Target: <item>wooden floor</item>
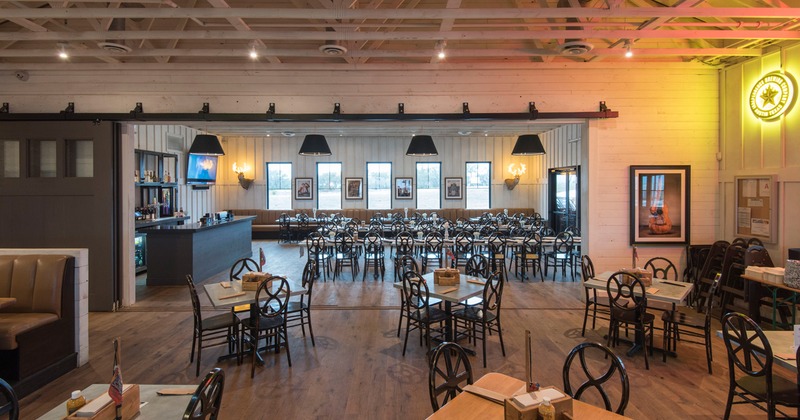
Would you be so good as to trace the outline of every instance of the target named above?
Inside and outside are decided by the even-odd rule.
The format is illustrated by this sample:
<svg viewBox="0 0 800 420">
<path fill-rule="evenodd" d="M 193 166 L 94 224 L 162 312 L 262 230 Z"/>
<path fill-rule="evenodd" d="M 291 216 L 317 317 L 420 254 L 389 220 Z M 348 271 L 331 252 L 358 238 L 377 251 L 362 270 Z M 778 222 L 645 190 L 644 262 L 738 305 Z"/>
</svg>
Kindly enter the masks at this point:
<svg viewBox="0 0 800 420">
<path fill-rule="evenodd" d="M 352 281 L 349 271 L 337 281 L 320 282 L 314 287 L 313 310 L 316 347 L 296 329 L 289 330 L 293 366 L 288 368 L 285 355 L 266 354 L 266 366 L 257 368 L 255 379 L 250 378 L 250 364 L 236 365 L 235 361 L 215 362 L 225 350 L 220 347 L 205 350 L 200 371 L 222 366 L 226 376 L 222 418 L 285 419 L 334 418 L 423 419 L 432 413 L 426 384 L 428 371 L 424 347 L 418 346 L 418 336 L 412 332 L 406 357 L 401 356 L 403 340 L 396 337 L 400 293 L 392 287 L 389 265 L 385 282 L 371 279 Z M 187 287 L 151 287 L 137 286 L 138 304 L 116 313 L 90 313 L 90 363 L 57 380 L 22 400 L 22 418 L 35 418 L 67 399 L 72 390 L 110 381 L 112 366 L 112 337 L 122 336 L 123 378 L 126 383 L 195 384 L 201 381 L 194 376 L 194 365 L 189 363 L 192 328 L 191 307 Z M 540 384 L 562 386 L 561 371 L 567 353 L 577 344 L 587 340 L 602 342 L 608 324 L 602 321 L 584 337 L 579 334 L 583 315 L 581 283 L 559 278 L 554 282 L 511 280 L 505 288 L 502 315 L 506 357 L 502 356 L 496 334 L 488 339 L 488 368 L 484 370 L 480 356 L 471 360 L 477 378 L 492 370 L 523 379 L 524 329 L 530 329 L 534 337 L 534 373 Z M 650 370 L 645 370 L 642 353 L 630 358 L 624 355 L 625 346 L 617 348 L 628 371 L 632 390 L 626 415 L 639 419 L 719 418 L 723 415 L 728 386 L 727 362 L 722 340 L 714 338 L 714 375 L 707 374 L 703 346 L 681 344 L 678 358 L 670 357 L 665 364 L 657 352 L 650 362 Z M 299 277 L 305 257 L 301 257 L 299 247 L 267 241 L 253 241 L 254 256 L 262 246 L 267 256 L 267 271 Z M 734 418 L 762 418 L 766 415 L 748 405 L 734 406 Z M 214 311 L 205 295 L 200 296 L 206 314 Z M 227 279 L 227 273 L 221 273 L 208 281 Z"/>
</svg>

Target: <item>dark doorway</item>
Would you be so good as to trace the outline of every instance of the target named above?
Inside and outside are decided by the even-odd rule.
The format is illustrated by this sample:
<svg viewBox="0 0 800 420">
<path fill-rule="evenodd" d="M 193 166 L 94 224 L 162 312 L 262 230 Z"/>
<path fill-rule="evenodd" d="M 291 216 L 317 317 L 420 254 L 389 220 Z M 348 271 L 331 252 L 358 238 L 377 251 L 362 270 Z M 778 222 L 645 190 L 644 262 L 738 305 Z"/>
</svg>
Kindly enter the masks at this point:
<svg viewBox="0 0 800 420">
<path fill-rule="evenodd" d="M 564 231 L 569 227 L 573 227 L 580 228 L 580 166 L 572 166 L 574 167 L 551 168 L 549 171 L 548 181 L 549 221 L 550 226 L 556 233 Z"/>
</svg>

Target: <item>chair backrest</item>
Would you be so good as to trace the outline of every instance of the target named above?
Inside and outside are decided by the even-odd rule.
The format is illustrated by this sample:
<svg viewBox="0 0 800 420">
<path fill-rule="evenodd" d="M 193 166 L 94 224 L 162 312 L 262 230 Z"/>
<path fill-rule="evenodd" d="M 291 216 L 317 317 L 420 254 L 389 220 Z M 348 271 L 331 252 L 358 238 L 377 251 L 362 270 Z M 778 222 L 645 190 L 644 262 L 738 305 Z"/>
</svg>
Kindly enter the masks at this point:
<svg viewBox="0 0 800 420">
<path fill-rule="evenodd" d="M 317 266 L 316 262 L 313 260 L 308 260 L 305 265 L 302 276 L 302 286 L 308 291 L 304 294 L 308 296 L 308 302 L 310 305 L 310 301 L 315 281 Z"/>
<path fill-rule="evenodd" d="M 580 400 L 586 390 L 593 389 L 599 393 L 607 410 L 623 415 L 629 399 L 630 388 L 628 376 L 624 365 L 620 358 L 604 345 L 593 342 L 584 342 L 572 349 L 566 359 L 562 372 L 564 387 L 564 391 L 574 399 Z M 612 402 L 607 390 L 603 388 L 603 384 L 610 383 L 618 374 L 621 387 L 619 403 L 615 406 Z M 572 365 L 576 358 L 580 361 L 580 366 L 587 379 L 574 389 L 571 379 Z M 595 366 L 589 366 L 587 359 L 587 352 L 595 353 L 599 356 L 591 356 L 590 361 L 607 360 L 608 364 L 604 371 L 600 371 L 598 376 L 593 375 L 593 371 L 598 372 Z"/>
<path fill-rule="evenodd" d="M 425 237 L 425 252 L 429 254 L 436 253 L 440 253 L 442 250 L 443 242 L 443 238 L 441 234 L 437 232 L 430 232 Z"/>
<path fill-rule="evenodd" d="M 224 371 L 220 368 L 215 368 L 209 372 L 193 394 L 191 399 L 183 416 L 184 420 L 208 419 L 217 420 L 221 407 L 222 398 L 224 387 Z"/>
<path fill-rule="evenodd" d="M 18 420 L 20 411 L 18 398 L 12 387 L 4 380 L 0 377 L 0 395 L 3 397 L 0 400 L 0 418 L 7 415 L 9 420 Z"/>
<path fill-rule="evenodd" d="M 484 255 L 476 254 L 470 257 L 466 264 L 465 269 L 465 273 L 466 275 L 482 277 L 483 278 L 487 278 L 489 274 L 489 261 Z"/>
<path fill-rule="evenodd" d="M 404 274 L 408 272 L 412 272 L 419 273 L 419 268 L 417 263 L 411 255 L 402 255 L 399 260 L 397 265 L 398 265 L 401 275 L 406 275 Z"/>
<path fill-rule="evenodd" d="M 494 313 L 499 318 L 502 300 L 503 288 L 502 274 L 498 271 L 493 273 L 488 277 L 484 286 L 482 303 L 483 309 L 483 318 L 487 317 L 489 313 Z"/>
<path fill-rule="evenodd" d="M 434 412 L 461 393 L 465 385 L 473 384 L 473 373 L 467 354 L 461 346 L 452 342 L 443 342 L 434 349 L 429 363 L 429 393 L 432 407 Z"/>
<path fill-rule="evenodd" d="M 565 232 L 567 232 L 571 234 L 573 236 L 580 236 L 580 229 L 578 226 L 574 225 L 571 225 L 565 228 Z"/>
<path fill-rule="evenodd" d="M 588 255 L 582 255 L 581 260 L 581 269 L 582 279 L 584 282 L 592 278 L 594 278 L 595 274 L 595 270 L 592 261 Z"/>
<path fill-rule="evenodd" d="M 645 312 L 647 306 L 644 286 L 640 279 L 636 276 L 626 272 L 619 271 L 612 274 L 608 279 L 606 288 L 611 306 L 617 310 L 625 312 L 636 311 L 637 316 Z"/>
<path fill-rule="evenodd" d="M 273 276 L 260 284 L 256 292 L 256 304 L 251 306 L 255 308 L 251 313 L 251 317 L 255 315 L 256 325 L 258 325 L 259 316 L 269 318 L 285 315 L 289 301 L 290 291 L 289 282 L 283 277 L 277 276 Z M 269 287 L 272 282 L 277 282 L 277 286 Z"/>
<path fill-rule="evenodd" d="M 325 250 L 325 241 L 324 237 L 318 234 L 312 233 L 306 239 L 306 245 L 308 253 L 309 258 L 316 256 L 321 253 Z"/>
<path fill-rule="evenodd" d="M 527 232 L 523 240 L 523 245 L 522 249 L 525 254 L 538 254 L 541 250 L 541 235 L 534 231 L 530 231 L 532 232 Z"/>
<path fill-rule="evenodd" d="M 771 259 L 767 250 L 762 246 L 754 245 L 747 248 L 745 252 L 744 259 L 744 266 L 750 266 L 773 267 L 775 266 Z"/>
<path fill-rule="evenodd" d="M 555 231 L 551 228 L 546 226 L 542 226 L 540 230 L 540 232 L 541 236 L 545 237 L 546 236 L 555 236 Z"/>
<path fill-rule="evenodd" d="M 747 240 L 743 239 L 745 238 L 737 237 L 731 242 L 731 245 L 738 245 L 744 247 L 748 246 L 747 245 Z"/>
<path fill-rule="evenodd" d="M 409 314 L 416 311 L 421 311 L 427 308 L 429 304 L 429 289 L 424 279 L 415 271 L 409 271 L 403 274 L 403 281 L 402 285 L 403 289 L 405 308 L 407 313 Z"/>
<path fill-rule="evenodd" d="M 396 236 L 398 234 L 407 230 L 405 223 L 401 220 L 394 219 L 394 220 L 391 225 L 391 230 L 392 234 Z"/>
<path fill-rule="evenodd" d="M 737 372 L 755 378 L 764 377 L 764 382 L 758 382 L 766 385 L 766 392 L 768 396 L 772 397 L 772 374 L 773 352 L 769 342 L 760 327 L 751 319 L 743 314 L 735 312 L 729 312 L 722 319 L 722 332 L 727 352 L 731 387 L 737 382 Z"/>
<path fill-rule="evenodd" d="M 493 258 L 497 257 L 504 258 L 506 246 L 505 239 L 496 232 L 494 232 L 488 237 L 487 242 L 488 246 Z"/>
<path fill-rule="evenodd" d="M 197 330 L 202 330 L 202 317 L 201 308 L 198 295 L 194 284 L 192 275 L 187 274 L 186 277 L 187 283 L 189 287 L 190 292 L 190 296 L 192 304 L 194 324 L 194 328 Z"/>
<path fill-rule="evenodd" d="M 364 238 L 364 242 L 365 252 L 369 254 L 373 257 L 375 257 L 383 251 L 383 247 L 381 235 L 375 231 L 371 230 L 367 232 Z"/>
<path fill-rule="evenodd" d="M 454 239 L 454 250 L 457 255 L 470 254 L 474 251 L 474 239 L 471 233 L 463 231 L 457 234 Z"/>
<path fill-rule="evenodd" d="M 411 255 L 414 250 L 414 241 L 413 237 L 410 233 L 406 231 L 401 231 L 395 238 L 395 251 L 396 255 Z"/>
<path fill-rule="evenodd" d="M 753 238 L 748 239 L 746 246 L 749 247 L 755 246 L 759 246 L 763 247 L 764 245 L 762 241 L 758 238 L 753 237 Z"/>
<path fill-rule="evenodd" d="M 677 270 L 674 264 L 669 259 L 661 257 L 653 257 L 645 263 L 644 269 L 649 271 L 653 274 L 653 278 L 673 280 L 677 280 L 678 276 Z"/>
<path fill-rule="evenodd" d="M 570 233 L 565 231 L 557 234 L 554 241 L 553 248 L 555 252 L 560 253 L 565 253 L 571 251 L 573 244 L 573 239 Z"/>
<path fill-rule="evenodd" d="M 243 258 L 238 260 L 233 264 L 229 273 L 229 280 L 241 280 L 242 274 L 250 272 L 256 272 L 260 271 L 259 265 L 254 259 L 250 258 Z"/>
<path fill-rule="evenodd" d="M 348 254 L 352 252 L 354 248 L 355 240 L 351 234 L 347 232 L 340 232 L 336 234 L 335 241 L 335 246 L 337 253 L 344 254 Z"/>
</svg>

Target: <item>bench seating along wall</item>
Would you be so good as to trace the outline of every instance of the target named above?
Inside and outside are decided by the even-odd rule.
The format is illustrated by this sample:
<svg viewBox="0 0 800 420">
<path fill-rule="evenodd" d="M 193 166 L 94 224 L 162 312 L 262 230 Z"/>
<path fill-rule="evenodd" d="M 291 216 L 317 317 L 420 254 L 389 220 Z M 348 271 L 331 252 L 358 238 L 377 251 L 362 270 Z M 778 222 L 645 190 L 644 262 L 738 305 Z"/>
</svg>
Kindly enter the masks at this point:
<svg viewBox="0 0 800 420">
<path fill-rule="evenodd" d="M 74 257 L 62 255 L 0 255 L 0 297 L 16 297 L 16 303 L 0 310 L 0 376 L 12 383 L 28 381 L 17 391 L 22 396 L 77 366 L 77 354 L 75 350 L 75 326 Z"/>
<path fill-rule="evenodd" d="M 255 216 L 252 226 L 253 239 L 276 239 L 279 235 L 280 227 L 276 221 L 283 212 L 291 216 L 304 212 L 311 217 L 312 211 L 308 209 L 292 210 L 239 209 L 233 209 L 234 214 L 238 216 Z M 418 211 L 422 213 L 430 213 L 435 211 L 439 216 L 454 221 L 461 217 L 468 218 L 481 216 L 485 212 L 496 214 L 505 209 L 491 209 L 487 210 L 455 208 L 446 208 L 448 209 Z M 385 216 L 389 213 L 404 213 L 404 209 L 381 210 L 353 209 L 344 209 L 337 211 L 317 211 L 329 214 L 338 213 L 349 218 L 356 218 L 368 222 L 375 213 L 380 212 Z M 533 214 L 535 210 L 528 208 L 508 208 L 508 214 L 523 213 L 529 216 Z M 413 215 L 416 209 L 409 208 L 409 216 Z"/>
</svg>

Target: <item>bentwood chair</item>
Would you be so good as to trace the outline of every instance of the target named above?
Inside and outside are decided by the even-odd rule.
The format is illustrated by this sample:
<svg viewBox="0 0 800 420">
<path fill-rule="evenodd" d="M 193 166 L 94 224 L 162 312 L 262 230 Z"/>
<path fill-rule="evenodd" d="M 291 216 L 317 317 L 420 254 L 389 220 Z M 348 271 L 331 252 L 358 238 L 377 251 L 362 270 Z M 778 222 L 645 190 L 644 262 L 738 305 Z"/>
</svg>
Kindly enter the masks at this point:
<svg viewBox="0 0 800 420">
<path fill-rule="evenodd" d="M 526 270 L 530 264 L 532 275 L 535 276 L 538 268 L 541 281 L 543 281 L 543 273 L 541 265 L 541 236 L 535 232 L 530 232 L 525 234 L 521 244 L 515 247 L 512 254 L 512 263 L 514 266 L 514 274 L 523 281 L 527 277 Z"/>
<path fill-rule="evenodd" d="M 556 270 L 560 265 L 562 270 L 562 276 L 566 276 L 566 267 L 569 266 L 572 279 L 574 282 L 574 271 L 573 256 L 572 252 L 573 248 L 573 242 L 572 235 L 567 232 L 560 232 L 555 238 L 552 248 L 544 253 L 545 267 L 545 277 L 549 267 L 553 267 L 553 281 L 555 280 Z"/>
<path fill-rule="evenodd" d="M 471 385 L 473 381 L 473 373 L 469 359 L 464 349 L 456 343 L 450 342 L 443 342 L 434 349 L 429 365 L 429 394 L 432 407 L 434 412 L 461 393 L 465 385 Z"/>
<path fill-rule="evenodd" d="M 415 248 L 414 239 L 412 235 L 407 231 L 403 231 L 394 238 L 394 243 L 395 247 L 394 251 L 395 279 L 402 282 L 401 272 L 399 269 L 399 262 L 403 256 L 412 256 L 413 258 Z"/>
<path fill-rule="evenodd" d="M 712 337 L 711 320 L 715 299 L 707 299 L 705 307 L 703 311 L 698 311 L 688 307 L 680 307 L 673 311 L 667 311 L 662 314 L 663 328 L 663 347 L 664 351 L 662 361 L 666 363 L 666 350 L 676 350 L 678 341 L 705 345 L 708 372 L 712 375 Z M 719 286 L 719 281 L 714 279 L 709 294 L 714 295 Z M 702 338 L 704 342 L 693 341 L 692 338 Z M 689 337 L 688 341 L 685 337 Z"/>
<path fill-rule="evenodd" d="M 419 273 L 419 269 L 418 265 L 412 256 L 406 255 L 401 257 L 399 263 L 400 278 L 404 278 L 406 273 L 410 272 Z M 405 297 L 403 293 L 401 293 L 401 308 L 397 331 L 397 335 L 399 338 L 403 319 L 406 315 L 405 306 Z M 441 299 L 435 298 L 429 298 L 429 305 L 434 306 L 439 306 L 441 302 Z"/>
<path fill-rule="evenodd" d="M 584 283 L 585 304 L 584 317 L 581 336 L 585 336 L 585 331 L 590 309 L 592 318 L 592 329 L 594 330 L 596 326 L 596 319 L 610 320 L 610 305 L 608 296 L 602 294 L 598 297 L 597 289 L 585 286 L 585 282 L 595 277 L 595 270 L 592 261 L 588 255 L 583 255 L 581 258 L 582 282 Z"/>
<path fill-rule="evenodd" d="M 437 232 L 432 232 L 425 235 L 424 243 L 421 255 L 422 273 L 426 272 L 431 263 L 435 263 L 438 268 L 443 266 L 442 252 L 444 240 L 441 234 Z"/>
<path fill-rule="evenodd" d="M 355 280 L 358 272 L 358 265 L 357 261 L 358 257 L 357 249 L 355 245 L 355 240 L 352 235 L 346 232 L 341 232 L 336 234 L 334 244 L 334 279 L 336 279 L 342 271 L 344 267 L 350 267 L 353 281 Z"/>
<path fill-rule="evenodd" d="M 648 260 L 644 265 L 644 269 L 652 273 L 654 279 L 660 279 L 674 281 L 678 281 L 678 273 L 676 267 L 669 259 L 662 257 L 655 257 Z M 662 311 L 672 311 L 673 305 L 667 302 L 659 302 L 651 302 L 648 309 Z"/>
<path fill-rule="evenodd" d="M 256 272 L 260 271 L 259 264 L 251 258 L 243 258 L 234 262 L 229 273 L 229 281 L 240 280 L 244 274 L 251 272 Z M 249 310 L 249 304 L 244 304 L 242 305 L 234 306 L 231 310 L 235 313 L 245 312 Z"/>
<path fill-rule="evenodd" d="M 456 265 L 456 267 L 466 265 L 467 261 L 475 254 L 474 243 L 474 239 L 473 234 L 465 230 L 456 235 L 454 239 L 453 249 Z"/>
<path fill-rule="evenodd" d="M 647 312 L 647 302 L 644 285 L 639 278 L 626 272 L 614 272 L 608 280 L 606 289 L 609 297 L 610 307 L 610 321 L 608 339 L 608 346 L 616 346 L 619 340 L 619 329 L 624 324 L 626 328 L 633 325 L 636 333 L 636 343 L 642 344 L 646 369 L 649 369 L 647 342 L 649 337 L 649 354 L 653 354 L 653 337 L 654 315 Z"/>
<path fill-rule="evenodd" d="M 422 343 L 422 337 L 424 336 L 427 348 L 430 348 L 431 331 L 432 326 L 439 325 L 439 330 L 443 330 L 443 325 L 447 319 L 447 313 L 435 306 L 430 306 L 429 290 L 425 281 L 418 273 L 412 271 L 404 274 L 402 286 L 404 302 L 405 315 L 407 319 L 405 336 L 403 348 L 403 357 L 405 354 L 409 333 L 412 329 L 416 329 L 420 330 L 420 346 Z"/>
<path fill-rule="evenodd" d="M 577 400 L 581 400 L 585 393 L 598 393 L 603 401 L 606 410 L 622 415 L 629 401 L 630 387 L 628 376 L 622 360 L 607 347 L 599 343 L 591 342 L 584 342 L 572 349 L 566 359 L 562 371 L 564 390 L 568 395 Z M 587 379 L 575 388 L 573 382 L 575 369 L 571 369 L 576 359 L 580 362 L 581 376 Z M 612 399 L 604 385 L 614 389 L 614 394 L 619 394 L 619 403 L 612 405 Z M 617 389 L 614 378 L 619 375 L 619 389 Z"/>
<path fill-rule="evenodd" d="M 185 412 L 183 416 L 183 420 L 216 420 L 221 409 L 224 386 L 224 371 L 220 368 L 215 368 L 209 372 L 193 394 Z"/>
<path fill-rule="evenodd" d="M 800 415 L 800 392 L 797 384 L 773 373 L 774 354 L 770 344 L 760 327 L 751 319 L 742 313 L 730 312 L 722 318 L 722 331 L 728 357 L 729 377 L 729 391 L 724 416 L 724 420 L 729 418 L 732 405 L 746 403 L 752 404 L 766 412 L 770 420 L 776 418 L 776 413 L 791 418 L 796 418 L 777 409 L 777 405 L 797 408 Z M 743 400 L 734 402 L 735 397 L 739 397 Z"/>
<path fill-rule="evenodd" d="M 281 347 L 285 347 L 288 364 L 291 368 L 291 359 L 288 338 L 286 318 L 290 291 L 288 282 L 284 277 L 274 276 L 266 281 L 262 282 L 257 289 L 255 303 L 251 306 L 250 317 L 242 321 L 243 326 L 241 343 L 250 342 L 252 355 L 251 374 L 253 379 L 259 348 L 258 343 L 262 339 L 279 353 Z M 273 292 L 273 288 L 268 285 L 275 281 L 277 290 Z M 274 341 L 274 345 L 269 343 Z"/>
<path fill-rule="evenodd" d="M 302 274 L 302 287 L 306 289 L 306 292 L 300 296 L 299 301 L 290 300 L 287 305 L 286 312 L 286 318 L 287 328 L 300 326 L 303 335 L 305 338 L 305 327 L 307 324 L 312 342 L 312 346 L 316 346 L 311 321 L 311 305 L 312 293 L 316 275 L 316 263 L 313 261 L 307 261 Z"/>
<path fill-rule="evenodd" d="M 321 270 L 324 280 L 327 280 L 327 273 L 331 259 L 331 255 L 327 247 L 324 237 L 317 233 L 311 233 L 306 237 L 307 259 L 312 260 L 316 263 L 317 271 L 317 275 L 318 277 Z"/>
<path fill-rule="evenodd" d="M 241 358 L 240 347 L 237 342 L 237 338 L 239 333 L 240 321 L 238 317 L 232 312 L 226 313 L 204 318 L 202 314 L 198 295 L 191 275 L 187 275 L 186 278 L 190 291 L 193 313 L 193 333 L 190 363 L 194 361 L 196 347 L 197 349 L 196 376 L 199 376 L 201 355 L 202 349 L 227 344 L 229 353 L 232 354 L 236 351 L 237 359 Z"/>
<path fill-rule="evenodd" d="M 373 267 L 373 278 L 377 279 L 379 271 L 383 282 L 385 271 L 385 261 L 384 263 L 385 253 L 380 231 L 370 230 L 364 238 L 364 264 L 362 280 L 363 282 L 370 267 Z"/>
<path fill-rule="evenodd" d="M 4 380 L 0 377 L 0 396 L 3 396 L 0 400 L 0 418 L 7 415 L 9 420 L 18 420 L 20 411 L 18 398 L 12 387 Z"/>
<path fill-rule="evenodd" d="M 495 272 L 486 280 L 482 296 L 482 302 L 478 305 L 471 306 L 467 305 L 462 309 L 457 310 L 453 312 L 453 317 L 456 322 L 453 323 L 454 327 L 453 337 L 458 337 L 457 328 L 460 321 L 467 329 L 467 334 L 472 340 L 474 345 L 477 339 L 482 341 L 483 366 L 486 367 L 486 348 L 487 332 L 497 332 L 498 334 L 502 353 L 505 358 L 505 352 L 500 319 L 503 288 L 502 276 L 499 272 Z"/>
<path fill-rule="evenodd" d="M 503 279 L 507 281 L 508 277 L 506 266 L 506 254 L 507 250 L 505 238 L 504 238 L 497 233 L 492 233 L 487 240 L 487 248 L 486 250 L 489 258 L 490 268 L 489 268 L 492 272 L 496 271 L 500 271 Z"/>
</svg>

